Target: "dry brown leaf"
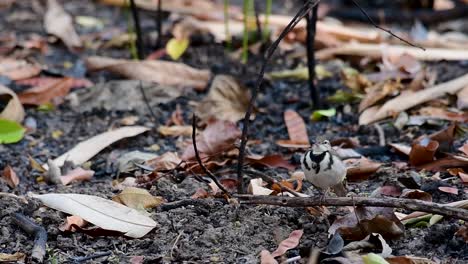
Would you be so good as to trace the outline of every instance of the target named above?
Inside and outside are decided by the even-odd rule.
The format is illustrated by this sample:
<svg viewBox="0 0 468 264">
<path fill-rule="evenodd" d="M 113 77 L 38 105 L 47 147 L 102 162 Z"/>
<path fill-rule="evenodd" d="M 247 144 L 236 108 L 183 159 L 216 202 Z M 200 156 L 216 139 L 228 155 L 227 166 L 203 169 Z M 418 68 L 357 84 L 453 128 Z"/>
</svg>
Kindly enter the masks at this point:
<svg viewBox="0 0 468 264">
<path fill-rule="evenodd" d="M 176 168 L 181 162 L 182 161 L 178 154 L 174 152 L 167 152 L 162 155 L 153 159 L 146 161 L 145 164 L 146 165 L 151 167 L 157 171 L 166 170 L 171 170 Z"/>
<path fill-rule="evenodd" d="M 379 233 L 386 239 L 394 239 L 404 235 L 404 227 L 400 220 L 395 216 L 392 208 L 384 208 L 378 207 L 372 208 L 368 208 L 360 206 L 356 206 L 355 211 L 349 213 L 343 217 L 338 218 L 330 227 L 328 233 L 333 234 L 338 231 L 344 240 L 361 240 L 371 233 Z M 357 217 L 359 221 L 358 223 Z"/>
<path fill-rule="evenodd" d="M 6 165 L 2 173 L 2 178 L 8 185 L 10 187 L 13 189 L 18 185 L 20 181 L 16 173 L 10 165 Z"/>
<path fill-rule="evenodd" d="M 468 112 L 454 112 L 446 110 L 441 108 L 435 107 L 423 107 L 418 111 L 421 116 L 427 116 L 432 118 L 445 120 L 463 122 L 461 123 L 468 122 Z"/>
<path fill-rule="evenodd" d="M 414 189 L 407 189 L 409 190 L 404 190 L 400 197 L 402 198 L 411 199 L 424 200 L 422 201 L 432 202 L 432 198 L 431 194 L 428 193 L 420 190 Z"/>
<path fill-rule="evenodd" d="M 20 101 L 24 104 L 37 105 L 41 105 L 52 102 L 57 105 L 61 103 L 63 99 L 69 92 L 72 87 L 73 83 L 73 79 L 66 77 L 49 83 L 45 85 L 31 88 L 22 92 L 18 96 Z"/>
<path fill-rule="evenodd" d="M 266 250 L 262 250 L 260 253 L 260 264 L 278 264 L 278 260 L 277 262 L 273 256 L 272 256 L 270 252 Z"/>
<path fill-rule="evenodd" d="M 163 198 L 159 196 L 152 196 L 147 190 L 139 188 L 133 187 L 127 187 L 120 193 L 112 198 L 113 201 L 118 202 L 132 208 L 140 210 L 149 208 L 153 208 L 160 205 L 164 202 Z"/>
<path fill-rule="evenodd" d="M 0 262 L 4 262 L 8 263 L 11 262 L 20 263 L 24 263 L 25 257 L 26 259 L 26 254 L 19 252 L 17 252 L 13 254 L 1 253 L 0 254 Z"/>
<path fill-rule="evenodd" d="M 301 144 L 310 145 L 310 144 L 305 123 L 303 119 L 296 111 L 288 109 L 284 113 L 284 119 L 287 129 L 289 137 L 290 140 L 299 144 Z"/>
<path fill-rule="evenodd" d="M 119 74 L 130 79 L 154 82 L 164 85 L 171 85 L 181 87 L 194 87 L 200 90 L 204 90 L 211 76 L 211 72 L 208 70 L 202 70 L 196 69 L 182 63 L 163 61 L 137 61 L 103 57 L 94 56 L 87 58 L 86 63 L 89 71 L 107 70 L 114 73 Z"/>
<path fill-rule="evenodd" d="M 192 133 L 192 126 L 182 125 L 183 126 L 177 125 L 173 125 L 175 126 L 159 126 L 158 131 L 161 135 L 166 136 L 190 136 Z"/>
<path fill-rule="evenodd" d="M 8 58 L 2 58 L 0 61 L 0 74 L 5 76 L 12 80 L 19 80 L 29 78 L 37 75 L 41 72 L 41 68 L 38 64 L 30 63 L 24 60 L 19 60 Z"/>
<path fill-rule="evenodd" d="M 464 110 L 468 109 L 468 85 L 461 90 L 457 93 L 457 108 L 460 110 Z"/>
<path fill-rule="evenodd" d="M 23 121 L 25 113 L 23 107 L 16 94 L 12 90 L 7 87 L 0 85 L 0 105 L 4 106 L 3 110 L 0 113 L 0 119 L 5 119 L 15 121 L 19 123 Z"/>
<path fill-rule="evenodd" d="M 468 183 L 468 173 L 459 172 L 458 175 L 462 181 L 464 183 Z"/>
<path fill-rule="evenodd" d="M 463 88 L 468 84 L 468 73 L 462 76 L 447 82 L 436 85 L 417 92 L 410 92 L 404 93 L 388 101 L 382 106 L 376 109 L 370 108 L 362 113 L 359 119 L 359 125 L 365 125 L 399 113 L 408 109 L 426 102 L 443 96 L 446 94 L 454 94 Z M 372 114 L 367 113 L 370 110 Z"/>
<path fill-rule="evenodd" d="M 458 168 L 456 167 L 464 168 L 468 168 L 468 158 L 466 157 L 454 155 L 448 155 L 447 157 L 441 158 L 438 159 L 432 162 L 421 165 L 416 168 L 420 169 L 424 169 L 430 171 L 444 171 L 449 168 Z"/>
<path fill-rule="evenodd" d="M 289 250 L 295 248 L 299 245 L 299 242 L 303 234 L 303 230 L 301 229 L 299 230 L 295 230 L 290 234 L 288 238 L 282 241 L 281 242 L 278 247 L 271 255 L 274 257 L 282 256 L 284 254 Z"/>
<path fill-rule="evenodd" d="M 57 228 L 63 232 L 67 231 L 71 232 L 75 232 L 77 230 L 71 225 L 75 225 L 79 227 L 84 227 L 87 223 L 84 219 L 78 216 L 73 215 L 66 218 L 66 221 L 61 225 Z"/>
<path fill-rule="evenodd" d="M 307 149 L 305 148 L 310 148 L 310 144 L 304 144 L 298 143 L 294 141 L 287 139 L 289 140 L 278 140 L 274 142 L 279 146 L 286 148 L 294 148 L 292 149 L 302 148 Z"/>
<path fill-rule="evenodd" d="M 404 144 L 396 143 L 390 143 L 389 145 L 396 150 L 401 153 L 409 156 L 409 155 L 411 151 L 411 147 Z"/>
<path fill-rule="evenodd" d="M 425 137 L 421 139 L 416 141 L 412 146 L 411 151 L 409 155 L 409 161 L 411 165 L 416 166 L 432 162 L 434 158 L 436 152 L 439 147 L 439 143 L 438 142 L 427 137 Z"/>
<path fill-rule="evenodd" d="M 205 189 L 201 188 L 197 189 L 195 193 L 191 196 L 191 199 L 201 199 L 210 197 L 210 195 Z"/>
<path fill-rule="evenodd" d="M 198 135 L 197 136 L 197 146 L 200 156 L 204 157 L 224 151 L 230 150 L 234 147 L 233 143 L 240 137 L 241 133 L 237 126 L 233 123 L 228 121 L 217 120 L 209 122 L 205 130 Z M 185 150 L 182 156 L 182 160 L 186 161 L 195 158 L 195 154 L 193 144 L 190 144 Z"/>
<path fill-rule="evenodd" d="M 415 58 L 411 55 L 406 53 L 397 53 L 387 52 L 390 50 L 384 50 L 382 53 L 382 59 L 383 65 L 385 70 L 392 71 L 396 70 L 405 72 L 411 74 L 415 74 L 421 70 L 422 66 L 420 62 Z"/>
<path fill-rule="evenodd" d="M 217 75 L 214 79 L 210 88 L 208 95 L 200 102 L 196 108 L 197 115 L 203 120 L 208 120 L 211 118 L 215 118 L 221 120 L 226 120 L 232 122 L 236 122 L 243 118 L 248 107 L 250 98 L 250 93 L 248 89 L 240 84 L 234 77 L 226 75 Z"/>
<path fill-rule="evenodd" d="M 250 155 L 246 157 L 246 161 L 251 164 L 258 164 L 273 168 L 277 168 L 279 167 L 291 170 L 295 169 L 295 166 L 290 163 L 286 160 L 280 155 L 269 155 L 265 156 L 257 155 Z"/>
<path fill-rule="evenodd" d="M 393 257 L 389 257 L 384 259 L 390 264 L 437 264 L 438 262 L 425 258 L 413 256 L 397 256 Z"/>
<path fill-rule="evenodd" d="M 55 82 L 60 80 L 63 78 L 47 77 L 32 77 L 34 78 L 30 78 L 16 81 L 16 84 L 22 85 L 35 86 L 43 86 L 50 85 Z M 71 87 L 73 88 L 86 87 L 90 87 L 94 85 L 90 80 L 83 78 L 76 78 L 68 77 L 72 79 L 73 79 L 73 83 Z"/>
<path fill-rule="evenodd" d="M 463 153 L 467 156 L 468 156 L 468 140 L 463 144 L 465 145 L 463 145 L 459 148 L 458 149 L 459 151 Z"/>
<path fill-rule="evenodd" d="M 77 181 L 90 181 L 93 176 L 95 172 L 92 170 L 86 170 L 80 167 L 79 167 L 72 170 L 66 174 L 60 177 L 61 181 L 63 185 L 67 185 L 72 182 Z"/>
<path fill-rule="evenodd" d="M 47 32 L 48 33 L 56 36 L 62 40 L 67 47 L 71 50 L 82 46 L 80 38 L 76 32 L 73 26 L 73 19 L 63 8 L 56 0 L 47 0 L 47 10 L 44 16 L 44 26 Z"/>
<path fill-rule="evenodd" d="M 359 107 L 359 113 L 370 107 L 374 105 L 388 96 L 396 92 L 402 88 L 402 84 L 398 81 L 394 81 L 390 80 L 385 82 L 379 83 L 370 87 L 366 89 L 366 93 L 365 97 L 361 101 Z"/>
<path fill-rule="evenodd" d="M 377 162 L 375 162 L 364 157 L 362 157 L 358 159 L 348 159 L 344 160 L 344 162 L 347 168 L 347 172 L 346 177 L 349 181 L 356 181 L 368 179 L 368 177 L 374 173 L 380 168 L 382 164 Z"/>
</svg>

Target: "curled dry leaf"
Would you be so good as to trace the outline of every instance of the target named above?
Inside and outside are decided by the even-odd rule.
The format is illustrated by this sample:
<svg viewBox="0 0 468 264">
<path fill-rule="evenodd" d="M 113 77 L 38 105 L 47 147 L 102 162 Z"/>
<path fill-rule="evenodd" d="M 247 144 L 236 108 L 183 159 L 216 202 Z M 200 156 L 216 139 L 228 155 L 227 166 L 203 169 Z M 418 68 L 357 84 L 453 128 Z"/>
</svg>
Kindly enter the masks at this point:
<svg viewBox="0 0 468 264">
<path fill-rule="evenodd" d="M 428 193 L 420 190 L 414 189 L 407 189 L 409 190 L 404 190 L 400 197 L 402 198 L 411 199 L 415 199 L 430 202 L 432 202 L 432 198 L 431 194 Z"/>
<path fill-rule="evenodd" d="M 197 146 L 199 153 L 202 158 L 211 155 L 224 151 L 230 150 L 234 147 L 233 143 L 240 137 L 241 133 L 239 129 L 234 123 L 227 121 L 220 120 L 216 120 L 208 123 L 206 129 L 197 136 Z M 186 161 L 195 158 L 195 152 L 192 144 L 190 144 L 185 150 L 181 158 Z"/>
<path fill-rule="evenodd" d="M 76 165 L 79 165 L 87 161 L 102 150 L 111 144 L 121 139 L 128 137 L 132 137 L 140 134 L 149 130 L 147 127 L 139 126 L 129 126 L 125 127 L 122 127 L 111 131 L 105 132 L 90 138 L 78 144 L 73 148 L 52 161 L 58 166 L 63 166 L 65 161 L 69 161 Z M 44 169 L 48 169 L 48 165 L 43 165 Z"/>
<path fill-rule="evenodd" d="M 246 157 L 246 161 L 251 164 L 258 164 L 273 168 L 277 168 L 279 167 L 291 170 L 295 169 L 295 166 L 290 163 L 286 160 L 280 155 L 269 155 L 265 156 L 255 155 L 250 155 Z"/>
<path fill-rule="evenodd" d="M 10 187 L 13 189 L 16 188 L 16 187 L 19 183 L 20 182 L 18 177 L 16 173 L 10 165 L 6 165 L 2 173 L 2 178 L 8 185 Z"/>
<path fill-rule="evenodd" d="M 161 135 L 166 136 L 190 136 L 192 133 L 192 126 L 185 125 L 179 126 L 181 125 L 175 125 L 173 126 L 159 126 L 158 131 Z"/>
<path fill-rule="evenodd" d="M 113 201 L 120 203 L 132 208 L 139 210 L 143 210 L 149 208 L 153 208 L 163 203 L 164 199 L 160 196 L 156 197 L 150 194 L 147 190 L 139 188 L 133 187 L 127 187 L 120 193 L 112 198 Z"/>
<path fill-rule="evenodd" d="M 194 87 L 197 89 L 204 90 L 211 76 L 210 71 L 196 69 L 182 63 L 155 60 L 151 61 L 137 61 L 120 59 L 116 59 L 104 57 L 93 56 L 86 59 L 87 69 L 91 71 L 106 70 L 121 75 L 130 79 L 133 79 L 158 83 L 162 85 L 171 85 L 181 87 Z"/>
<path fill-rule="evenodd" d="M 361 206 L 356 206 L 354 212 L 349 213 L 343 217 L 339 218 L 330 226 L 329 233 L 333 234 L 338 231 L 344 240 L 360 240 L 372 233 L 377 233 L 382 235 L 386 239 L 394 239 L 404 235 L 404 227 L 403 225 L 394 214 L 392 208 L 384 208 L 378 207 L 372 208 L 368 208 Z M 359 221 L 358 223 L 357 217 Z"/>
<path fill-rule="evenodd" d="M 468 85 L 468 73 L 462 76 L 447 82 L 436 85 L 417 92 L 412 92 L 404 93 L 388 101 L 382 106 L 375 109 L 371 108 L 368 109 L 362 113 L 359 119 L 359 125 L 365 125 L 399 113 L 408 109 L 426 102 L 446 95 L 447 94 L 454 94 L 458 92 L 463 88 Z M 365 112 L 372 111 L 372 115 Z"/>
<path fill-rule="evenodd" d="M 278 247 L 271 255 L 274 257 L 282 256 L 284 254 L 289 250 L 295 248 L 299 245 L 299 242 L 303 234 L 303 230 L 299 230 L 294 230 L 289 236 L 289 237 L 281 242 Z"/>
<path fill-rule="evenodd" d="M 263 181 L 261 178 L 257 178 L 255 179 L 251 179 L 248 188 L 248 192 L 254 195 L 269 195 L 274 192 L 273 191 L 273 190 L 263 187 Z"/>
<path fill-rule="evenodd" d="M 93 176 L 95 172 L 92 170 L 86 170 L 80 167 L 79 167 L 72 170 L 66 174 L 61 176 L 60 178 L 63 185 L 67 185 L 72 182 L 77 181 L 90 181 Z"/>
<path fill-rule="evenodd" d="M 457 195 L 458 195 L 459 192 L 457 188 L 453 187 L 442 186 L 438 187 L 439 190 L 443 192 L 452 194 Z"/>
<path fill-rule="evenodd" d="M 236 122 L 244 117 L 248 107 L 250 99 L 250 93 L 248 89 L 240 84 L 234 77 L 226 75 L 217 75 L 214 79 L 210 88 L 208 95 L 200 102 L 196 108 L 197 115 L 203 120 L 208 120 L 211 118 L 215 118 L 221 120 L 226 120 L 232 122 Z"/>
<path fill-rule="evenodd" d="M 0 105 L 4 106 L 0 113 L 0 119 L 5 119 L 13 121 L 20 123 L 23 121 L 25 114 L 24 109 L 16 94 L 12 90 L 7 87 L 0 85 Z"/>
<path fill-rule="evenodd" d="M 468 122 L 468 112 L 454 112 L 446 110 L 441 108 L 435 107 L 424 107 L 420 109 L 419 108 L 419 113 L 421 116 L 425 116 L 430 117 L 435 119 L 439 119 L 453 121 L 464 122 Z"/>
<path fill-rule="evenodd" d="M 392 71 L 396 70 L 405 72 L 411 74 L 415 74 L 421 70 L 422 66 L 420 62 L 413 56 L 407 53 L 395 53 L 387 52 L 390 50 L 383 50 L 382 55 L 383 68 L 386 70 Z"/>
<path fill-rule="evenodd" d="M 455 122 L 445 128 L 430 135 L 429 134 L 429 138 L 436 141 L 440 144 L 439 145 L 438 151 L 443 152 L 451 152 L 453 143 L 455 139 L 456 133 L 458 129 L 458 126 L 456 122 Z"/>
<path fill-rule="evenodd" d="M 22 92 L 18 95 L 20 100 L 22 104 L 41 105 L 52 102 L 57 105 L 61 103 L 63 99 L 69 92 L 72 87 L 73 83 L 73 79 L 71 78 L 65 77 L 46 84 L 41 86 L 34 87 L 26 90 Z"/>
<path fill-rule="evenodd" d="M 67 13 L 59 3 L 55 0 L 47 0 L 47 10 L 44 17 L 44 25 L 47 32 L 48 33 L 56 36 L 62 40 L 66 46 L 70 49 L 81 47 L 82 45 L 81 41 L 73 26 L 73 21 L 71 15 Z"/>
<path fill-rule="evenodd" d="M 364 180 L 374 173 L 380 168 L 382 164 L 377 162 L 375 162 L 364 157 L 362 157 L 358 159 L 348 159 L 344 161 L 345 164 L 347 168 L 347 174 L 346 176 L 349 181 L 355 181 Z"/>
<path fill-rule="evenodd" d="M 49 207 L 72 215 L 76 215 L 93 224 L 104 229 L 121 232 L 130 237 L 134 238 L 138 238 L 142 237 L 152 230 L 157 225 L 155 221 L 136 210 L 110 200 L 95 196 L 79 194 L 67 194 L 49 193 L 51 194 L 35 195 L 31 196 L 38 199 Z"/>
<path fill-rule="evenodd" d="M 79 227 L 84 227 L 87 223 L 84 219 L 78 216 L 73 215 L 66 218 L 66 222 L 61 225 L 57 228 L 63 232 L 67 231 L 74 232 L 77 230 L 72 226 L 75 225 Z"/>
<path fill-rule="evenodd" d="M 307 129 L 303 118 L 295 111 L 289 109 L 284 112 L 284 119 L 287 129 L 289 137 L 289 141 L 282 140 L 280 143 L 282 144 L 287 143 L 294 145 L 301 145 L 310 146 L 309 137 L 308 139 Z"/>
<path fill-rule="evenodd" d="M 429 139 L 428 137 L 425 137 L 420 140 L 416 141 L 412 146 L 411 151 L 409 155 L 409 160 L 411 165 L 416 166 L 432 162 L 434 159 L 435 154 L 439 146 L 439 144 L 437 141 Z"/>
<path fill-rule="evenodd" d="M 19 80 L 29 78 L 37 75 L 41 72 L 41 68 L 38 64 L 30 63 L 24 60 L 19 60 L 8 58 L 2 58 L 0 61 L 0 74 L 7 77 L 12 80 Z"/>
<path fill-rule="evenodd" d="M 182 160 L 178 155 L 177 153 L 173 152 L 167 152 L 162 155 L 158 157 L 152 159 L 145 162 L 145 165 L 152 167 L 153 169 L 157 171 L 166 170 L 171 170 L 176 168 L 182 161 Z"/>
<path fill-rule="evenodd" d="M 468 173 L 459 172 L 458 175 L 463 183 L 467 184 L 468 182 Z"/>
<path fill-rule="evenodd" d="M 402 89 L 402 84 L 398 81 L 387 81 L 385 82 L 378 83 L 366 89 L 366 93 L 365 97 L 361 101 L 359 107 L 359 113 L 379 102 L 388 96 L 389 96 Z"/>
</svg>

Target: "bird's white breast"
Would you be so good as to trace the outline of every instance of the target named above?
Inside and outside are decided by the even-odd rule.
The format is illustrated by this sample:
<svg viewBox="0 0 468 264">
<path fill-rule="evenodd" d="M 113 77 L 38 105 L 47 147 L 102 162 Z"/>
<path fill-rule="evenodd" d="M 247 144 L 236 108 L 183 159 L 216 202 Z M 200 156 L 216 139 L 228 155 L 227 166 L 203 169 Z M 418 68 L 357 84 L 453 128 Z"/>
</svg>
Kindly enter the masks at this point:
<svg viewBox="0 0 468 264">
<path fill-rule="evenodd" d="M 326 152 L 325 156 L 320 163 L 318 173 L 312 165 L 313 162 L 308 156 L 305 161 L 308 163 L 309 167 L 308 169 L 303 163 L 302 168 L 305 174 L 306 179 L 311 182 L 315 186 L 325 190 L 343 181 L 346 175 L 346 168 L 343 162 L 338 158 L 332 155 L 331 156 L 333 160 L 330 167 L 330 153 Z"/>
</svg>

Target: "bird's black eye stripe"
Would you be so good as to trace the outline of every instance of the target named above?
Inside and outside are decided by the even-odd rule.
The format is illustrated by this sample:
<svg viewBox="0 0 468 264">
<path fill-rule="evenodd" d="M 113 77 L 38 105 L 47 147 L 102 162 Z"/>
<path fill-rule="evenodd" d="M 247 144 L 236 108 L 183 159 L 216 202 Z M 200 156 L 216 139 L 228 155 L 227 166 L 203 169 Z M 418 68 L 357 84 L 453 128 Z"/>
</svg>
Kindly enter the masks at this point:
<svg viewBox="0 0 468 264">
<path fill-rule="evenodd" d="M 307 161 L 307 156 L 311 154 L 309 153 L 312 151 L 309 151 L 305 153 L 303 157 L 302 162 L 303 166 L 308 170 L 310 170 L 311 169 L 308 164 Z"/>
</svg>

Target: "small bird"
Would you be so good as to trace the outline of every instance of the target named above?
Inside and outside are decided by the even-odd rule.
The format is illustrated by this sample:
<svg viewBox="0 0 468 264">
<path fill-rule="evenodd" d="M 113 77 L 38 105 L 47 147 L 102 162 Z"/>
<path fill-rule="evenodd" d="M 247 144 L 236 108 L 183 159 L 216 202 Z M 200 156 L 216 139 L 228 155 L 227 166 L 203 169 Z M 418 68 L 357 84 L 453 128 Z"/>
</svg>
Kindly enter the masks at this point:
<svg viewBox="0 0 468 264">
<path fill-rule="evenodd" d="M 329 140 L 325 140 L 320 143 L 314 143 L 311 149 L 304 154 L 301 160 L 301 163 L 306 179 L 322 191 L 322 200 L 330 188 L 339 196 L 346 196 L 347 191 L 342 183 L 346 176 L 346 168 L 343 162 L 336 154 L 331 147 Z"/>
</svg>

